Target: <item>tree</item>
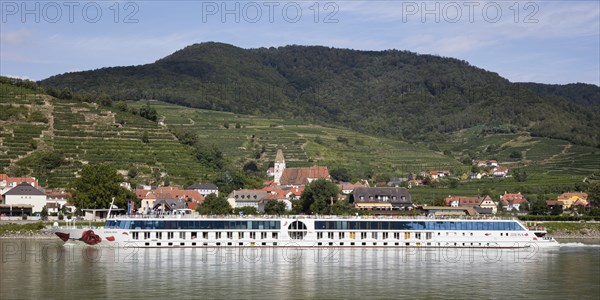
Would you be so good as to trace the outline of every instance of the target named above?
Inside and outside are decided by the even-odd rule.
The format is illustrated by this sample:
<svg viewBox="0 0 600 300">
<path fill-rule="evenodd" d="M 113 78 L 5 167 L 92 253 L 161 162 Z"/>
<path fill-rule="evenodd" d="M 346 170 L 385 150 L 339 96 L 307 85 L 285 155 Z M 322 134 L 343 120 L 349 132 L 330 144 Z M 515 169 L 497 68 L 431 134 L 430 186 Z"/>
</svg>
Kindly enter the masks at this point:
<svg viewBox="0 0 600 300">
<path fill-rule="evenodd" d="M 143 107 L 139 109 L 139 114 L 140 116 L 152 121 L 156 122 L 158 119 L 158 117 L 156 109 L 152 107 L 147 103 L 145 103 L 147 104 Z"/>
<path fill-rule="evenodd" d="M 449 183 L 449 187 L 453 189 L 454 189 L 458 188 L 460 184 L 459 180 L 453 179 L 451 179 Z"/>
<path fill-rule="evenodd" d="M 318 179 L 307 185 L 300 198 L 302 202 L 302 209 L 304 213 L 310 214 L 314 213 L 323 214 L 331 213 L 329 211 L 331 199 L 336 199 L 339 193 L 337 185 L 330 181 L 323 179 Z"/>
<path fill-rule="evenodd" d="M 514 177 L 517 182 L 525 182 L 527 179 L 527 174 L 525 170 L 520 170 L 518 169 L 514 171 Z"/>
<path fill-rule="evenodd" d="M 128 106 L 126 102 L 118 102 L 116 105 L 117 109 L 121 110 L 119 111 L 127 112 L 128 110 Z"/>
<path fill-rule="evenodd" d="M 264 209 L 266 214 L 273 215 L 280 215 L 284 214 L 286 210 L 286 206 L 284 202 L 280 201 L 273 200 L 266 202 Z"/>
<path fill-rule="evenodd" d="M 355 212 L 354 208 L 349 205 L 344 201 L 336 201 L 332 207 L 332 211 L 334 215 L 339 215 L 341 216 L 346 215 L 351 215 Z"/>
<path fill-rule="evenodd" d="M 552 207 L 551 214 L 554 215 L 559 215 L 563 213 L 563 209 L 562 205 L 561 205 L 557 203 L 557 204 Z"/>
<path fill-rule="evenodd" d="M 330 173 L 331 177 L 336 180 L 340 182 L 347 182 L 351 181 L 351 177 L 349 173 L 348 169 L 341 167 L 343 168 L 340 168 L 332 169 Z"/>
<path fill-rule="evenodd" d="M 511 152 L 510 157 L 510 158 L 517 159 L 521 159 L 522 157 L 522 155 L 520 151 L 515 150 Z"/>
<path fill-rule="evenodd" d="M 600 207 L 600 181 L 598 181 L 591 184 L 590 185 L 588 189 L 588 199 L 590 203 L 591 204 L 597 207 Z"/>
<path fill-rule="evenodd" d="M 149 142 L 149 135 L 147 130 L 145 130 L 142 135 L 142 141 L 144 144 L 148 144 Z"/>
<path fill-rule="evenodd" d="M 189 129 L 177 129 L 175 128 L 170 131 L 174 134 L 181 144 L 193 146 L 197 143 L 197 134 L 193 131 Z"/>
<path fill-rule="evenodd" d="M 196 211 L 202 214 L 231 214 L 232 209 L 229 203 L 223 195 L 217 197 L 215 194 L 211 194 L 206 197 L 204 202 L 196 207 Z"/>
<path fill-rule="evenodd" d="M 40 216 L 45 220 L 48 216 L 48 210 L 46 204 L 42 209 L 40 213 Z"/>
<path fill-rule="evenodd" d="M 251 161 L 247 163 L 243 166 L 243 171 L 246 172 L 255 172 L 259 171 L 258 167 L 254 161 Z"/>
<path fill-rule="evenodd" d="M 234 209 L 233 212 L 235 215 L 239 215 L 241 211 L 243 215 L 256 215 L 260 214 L 257 209 L 256 207 L 246 206 L 244 207 L 239 207 Z"/>
<path fill-rule="evenodd" d="M 88 165 L 83 168 L 81 172 L 81 177 L 74 179 L 71 184 L 73 204 L 79 208 L 108 208 L 114 196 L 116 205 L 122 207 L 126 204 L 128 200 L 136 199 L 134 194 L 119 185 L 124 181 L 123 177 L 117 173 L 116 169 L 106 164 L 99 164 L 97 165 Z"/>
<path fill-rule="evenodd" d="M 548 211 L 548 209 L 546 201 L 542 199 L 540 199 L 534 203 L 531 207 L 531 214 L 536 215 L 546 215 Z"/>
<path fill-rule="evenodd" d="M 131 179 L 135 178 L 138 174 L 138 172 L 137 168 L 136 168 L 132 166 L 133 167 L 130 167 L 127 174 L 130 179 Z"/>
</svg>

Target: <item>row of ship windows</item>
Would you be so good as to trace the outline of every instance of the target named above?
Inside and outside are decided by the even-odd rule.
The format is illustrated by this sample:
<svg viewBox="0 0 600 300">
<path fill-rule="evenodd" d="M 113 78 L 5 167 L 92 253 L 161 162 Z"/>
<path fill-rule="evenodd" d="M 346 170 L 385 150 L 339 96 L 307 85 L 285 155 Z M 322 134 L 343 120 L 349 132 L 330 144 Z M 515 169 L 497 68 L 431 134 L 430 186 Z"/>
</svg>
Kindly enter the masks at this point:
<svg viewBox="0 0 600 300">
<path fill-rule="evenodd" d="M 143 239 L 153 239 L 151 238 L 161 239 L 165 236 L 167 240 L 175 238 L 175 232 L 164 232 L 164 236 L 162 232 L 146 232 L 132 232 L 132 239 L 136 240 Z M 247 236 L 251 239 L 257 239 L 257 235 L 262 239 L 266 239 L 270 236 L 271 239 L 278 239 L 278 232 L 236 232 L 235 235 L 237 239 L 243 239 Z M 209 239 L 209 232 L 189 232 L 189 236 L 187 232 L 178 232 L 178 238 L 183 240 L 188 239 Z M 215 232 L 213 237 L 216 239 L 220 239 L 224 238 L 229 239 L 234 239 L 234 232 Z"/>
<path fill-rule="evenodd" d="M 315 221 L 315 229 L 318 230 L 322 229 L 327 230 L 388 230 L 475 230 L 495 230 L 518 231 L 524 230 L 518 223 L 513 221 L 507 222 L 487 221 L 489 222 L 467 221 Z"/>
<path fill-rule="evenodd" d="M 404 240 L 415 239 L 432 239 L 435 233 L 431 232 L 370 232 L 370 234 L 367 232 L 317 232 L 317 239 L 363 239 L 379 239 L 380 235 L 383 240 L 392 238 L 399 241 L 402 237 Z M 217 239 L 242 239 L 246 238 L 255 239 L 278 239 L 280 233 L 276 232 L 215 232 L 210 238 Z M 164 236 L 167 240 L 175 238 L 176 232 L 132 232 L 132 239 L 136 240 L 143 239 L 163 239 Z M 182 240 L 189 239 L 209 239 L 209 232 L 177 232 L 177 237 Z M 458 232 L 445 232 L 445 236 L 458 236 Z M 297 237 L 291 236 L 295 239 L 303 239 L 307 233 L 302 231 L 303 235 Z M 500 233 L 501 236 L 509 236 L 509 233 Z M 466 232 L 462 232 L 462 236 L 467 236 Z M 437 232 L 437 236 L 442 236 L 442 233 Z M 291 235 L 297 234 L 294 232 L 290 232 Z M 473 236 L 472 231 L 468 236 Z"/>
<path fill-rule="evenodd" d="M 418 242 L 414 243 L 404 242 L 406 243 L 395 242 L 391 243 L 385 242 L 381 243 L 375 242 L 370 243 L 364 242 L 347 242 L 349 243 L 341 242 L 330 242 L 326 243 L 318 241 L 317 246 L 397 246 L 416 247 L 425 246 L 464 247 L 499 246 L 495 243 L 472 243 L 439 243 L 430 243 L 432 242 L 422 243 Z M 196 247 L 203 246 L 201 247 L 230 246 L 278 246 L 277 242 L 268 243 L 266 242 L 256 243 L 252 242 L 248 243 L 241 242 L 237 243 L 229 242 L 223 243 L 219 242 L 211 243 L 206 242 L 200 243 L 195 242 L 189 243 L 179 242 L 181 243 L 165 242 L 167 243 L 159 242 L 153 243 L 147 242 L 143 245 L 150 247 L 160 247 L 164 246 L 177 247 Z"/>
<path fill-rule="evenodd" d="M 235 221 L 189 220 L 107 220 L 105 224 L 105 228 L 134 229 L 161 229 L 165 230 L 172 229 L 204 229 L 217 230 L 238 229 L 247 230 L 245 229 L 264 230 L 280 230 L 280 221 Z"/>
</svg>

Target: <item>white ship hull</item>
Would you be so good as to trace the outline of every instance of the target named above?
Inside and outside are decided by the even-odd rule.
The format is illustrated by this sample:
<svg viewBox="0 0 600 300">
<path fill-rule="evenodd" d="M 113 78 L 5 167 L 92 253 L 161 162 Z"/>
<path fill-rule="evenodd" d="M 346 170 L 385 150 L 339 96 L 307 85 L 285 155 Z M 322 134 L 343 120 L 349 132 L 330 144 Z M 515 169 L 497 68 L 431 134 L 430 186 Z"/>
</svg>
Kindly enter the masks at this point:
<svg viewBox="0 0 600 300">
<path fill-rule="evenodd" d="M 554 239 L 546 236 L 546 232 L 540 229 L 530 230 L 517 220 L 497 220 L 493 219 L 479 220 L 449 219 L 392 219 L 328 218 L 160 218 L 147 219 L 117 218 L 108 220 L 105 227 L 97 228 L 71 227 L 55 227 L 54 231 L 63 241 L 73 240 L 94 246 L 156 248 L 185 247 L 352 247 L 415 247 L 434 248 L 447 247 L 470 248 L 505 248 L 550 247 L 559 245 Z M 411 227 L 426 227 L 420 230 L 410 230 Z"/>
</svg>

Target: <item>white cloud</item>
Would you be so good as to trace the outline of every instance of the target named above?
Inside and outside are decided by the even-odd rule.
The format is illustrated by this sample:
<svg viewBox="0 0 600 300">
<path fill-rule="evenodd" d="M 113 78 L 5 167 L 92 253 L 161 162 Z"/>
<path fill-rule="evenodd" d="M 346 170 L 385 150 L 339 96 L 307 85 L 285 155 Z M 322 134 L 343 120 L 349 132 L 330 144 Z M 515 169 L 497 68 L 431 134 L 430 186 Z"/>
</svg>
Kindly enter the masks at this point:
<svg viewBox="0 0 600 300">
<path fill-rule="evenodd" d="M 25 29 L 19 29 L 19 30 L 8 32 L 4 32 L 0 31 L 0 43 L 7 45 L 10 45 L 15 46 L 23 44 L 32 34 L 33 33 L 29 30 Z"/>
</svg>

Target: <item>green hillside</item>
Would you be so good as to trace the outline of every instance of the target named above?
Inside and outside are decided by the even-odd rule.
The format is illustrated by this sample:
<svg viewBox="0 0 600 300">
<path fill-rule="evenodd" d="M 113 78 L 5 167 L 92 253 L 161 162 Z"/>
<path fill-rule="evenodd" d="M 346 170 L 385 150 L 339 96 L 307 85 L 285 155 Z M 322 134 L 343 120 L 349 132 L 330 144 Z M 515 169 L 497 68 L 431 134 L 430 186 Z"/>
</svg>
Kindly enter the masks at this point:
<svg viewBox="0 0 600 300">
<path fill-rule="evenodd" d="M 130 113 L 89 103 L 63 100 L 51 97 L 40 92 L 0 82 L 0 108 L 3 112 L 0 122 L 0 172 L 7 172 L 15 176 L 34 175 L 44 187 L 65 187 L 81 168 L 84 164 L 109 163 L 126 174 L 133 169 L 139 174 L 131 181 L 139 183 L 152 182 L 163 176 L 162 180 L 183 181 L 188 178 L 202 178 L 209 170 L 197 161 L 191 149 L 178 143 L 177 139 L 167 130 L 156 123 Z M 149 143 L 142 142 L 142 137 L 146 131 Z"/>
<path fill-rule="evenodd" d="M 189 46 L 151 64 L 139 66 L 118 67 L 57 75 L 42 81 L 43 85 L 59 91 L 68 88 L 77 94 L 104 93 L 116 100 L 156 99 L 192 107 L 297 120 L 303 123 L 324 124 L 341 126 L 363 133 L 400 138 L 412 141 L 442 141 L 450 133 L 481 126 L 487 131 L 498 133 L 528 132 L 535 136 L 563 139 L 581 145 L 600 146 L 600 119 L 595 108 L 600 102 L 599 87 L 591 85 L 577 85 L 561 88 L 552 88 L 542 85 L 514 84 L 492 72 L 474 67 L 461 60 L 395 50 L 379 51 L 362 51 L 312 46 L 290 46 L 275 48 L 245 49 L 219 43 L 204 43 Z"/>
<path fill-rule="evenodd" d="M 506 191 L 521 192 L 536 195 L 572 190 L 582 184 L 582 180 L 591 174 L 600 172 L 600 152 L 597 148 L 575 145 L 562 140 L 534 137 L 526 133 L 502 134 L 495 133 L 483 134 L 480 127 L 455 133 L 442 143 L 420 143 L 412 144 L 394 139 L 369 136 L 345 129 L 300 123 L 296 121 L 189 108 L 158 101 L 127 102 L 128 106 L 141 107 L 149 105 L 157 110 L 163 123 L 170 128 L 185 128 L 197 133 L 200 142 L 215 145 L 220 149 L 240 167 L 246 162 L 255 160 L 265 169 L 273 160 L 277 148 L 283 148 L 289 166 L 326 165 L 331 169 L 348 168 L 354 179 L 370 177 L 377 181 L 427 170 L 446 169 L 459 176 L 470 173 L 472 159 L 497 159 L 505 166 L 527 172 L 528 180 L 518 183 L 514 178 L 477 180 L 462 180 L 458 186 L 439 185 L 435 187 L 420 187 L 410 189 L 416 201 L 425 201 L 449 195 L 474 195 L 487 190 L 498 195 Z M 513 158 L 509 155 L 516 150 L 522 155 L 520 159 Z M 438 147 L 439 151 L 431 151 L 432 146 Z"/>
<path fill-rule="evenodd" d="M 326 127 L 310 124 L 302 124 L 297 121 L 188 108 L 158 101 L 127 102 L 129 106 L 144 107 L 147 103 L 158 111 L 162 122 L 170 128 L 183 128 L 190 129 L 198 135 L 200 143 L 215 145 L 220 150 L 240 167 L 246 162 L 256 160 L 266 169 L 274 159 L 277 149 L 283 149 L 288 166 L 326 165 L 333 169 L 342 167 L 349 169 L 356 178 L 366 178 L 368 174 L 396 176 L 427 169 L 450 168 L 462 168 L 461 164 L 453 158 L 427 149 L 426 145 L 411 144 L 395 139 L 370 136 L 339 127 Z"/>
<path fill-rule="evenodd" d="M 38 86 L 14 86 L 9 79 L 1 78 L 0 90 L 0 171 L 16 176 L 34 175 L 44 187 L 66 187 L 85 163 L 110 163 L 125 174 L 131 170 L 139 174 L 130 180 L 134 183 L 151 183 L 165 181 L 181 185 L 193 181 L 216 178 L 224 170 L 210 167 L 199 161 L 193 148 L 179 143 L 171 131 L 186 129 L 197 136 L 199 144 L 215 147 L 224 153 L 228 169 L 239 170 L 249 162 L 256 162 L 259 168 L 258 174 L 263 174 L 273 160 L 277 149 L 283 148 L 288 166 L 327 165 L 332 171 L 347 168 L 352 179 L 368 178 L 375 181 L 385 181 L 389 178 L 438 169 L 449 170 L 459 178 L 470 172 L 472 159 L 496 159 L 513 170 L 527 171 L 527 181 L 518 182 L 513 178 L 478 180 L 460 180 L 459 184 L 453 185 L 443 182 L 432 187 L 419 187 L 410 189 L 415 200 L 425 202 L 448 195 L 476 195 L 480 192 L 489 191 L 493 194 L 521 191 L 532 195 L 557 193 L 577 188 L 585 178 L 600 171 L 600 156 L 597 148 L 575 145 L 563 140 L 533 137 L 527 132 L 497 133 L 480 126 L 456 132 L 437 142 L 411 143 L 395 138 L 375 137 L 343 128 L 304 123 L 294 119 L 278 118 L 189 108 L 159 101 L 135 101 L 113 104 L 110 108 L 96 103 L 59 99 L 46 95 Z M 147 108 L 156 109 L 158 122 L 154 122 L 140 116 L 140 112 Z"/>
</svg>

